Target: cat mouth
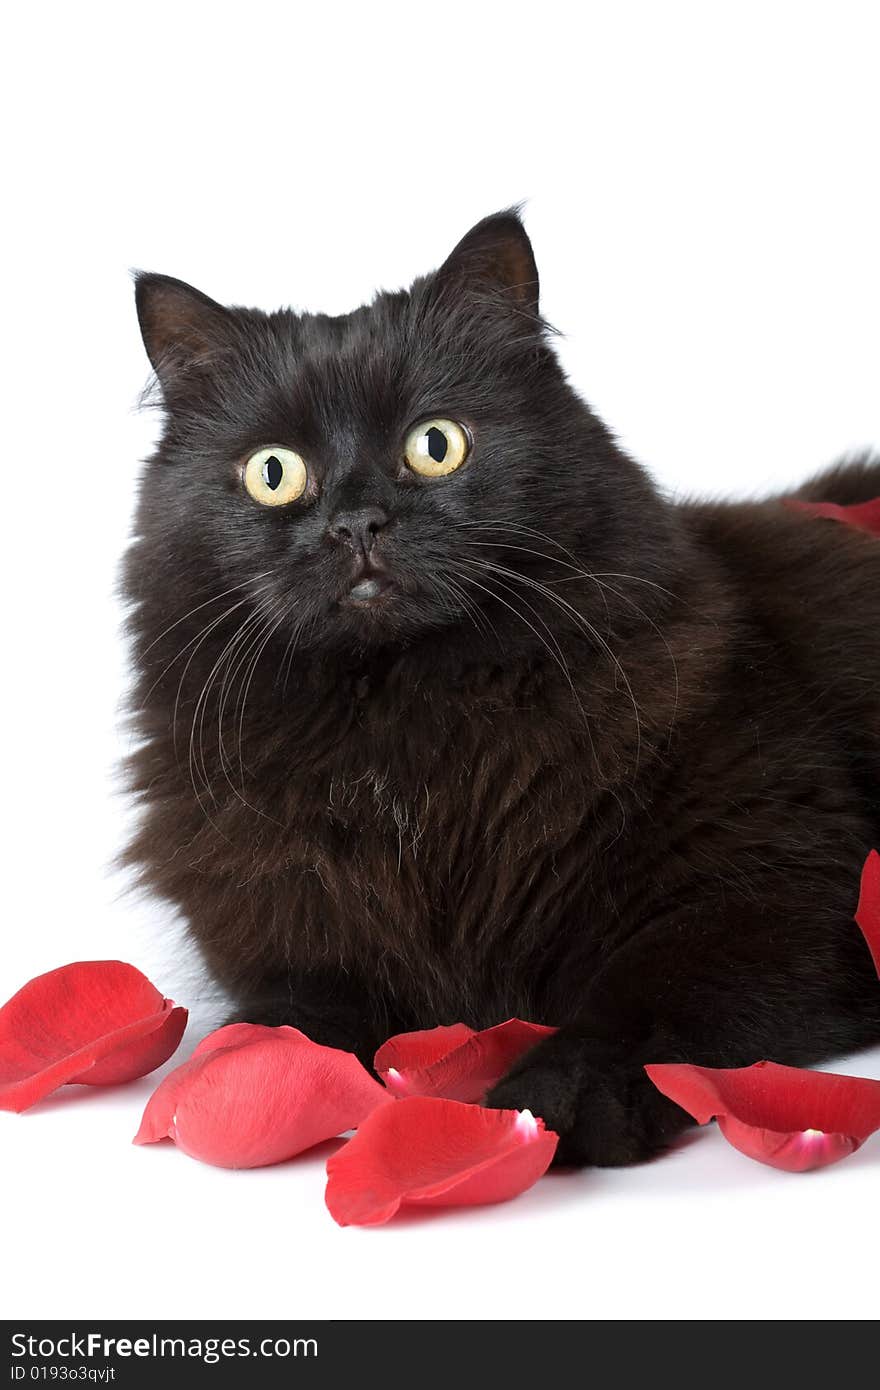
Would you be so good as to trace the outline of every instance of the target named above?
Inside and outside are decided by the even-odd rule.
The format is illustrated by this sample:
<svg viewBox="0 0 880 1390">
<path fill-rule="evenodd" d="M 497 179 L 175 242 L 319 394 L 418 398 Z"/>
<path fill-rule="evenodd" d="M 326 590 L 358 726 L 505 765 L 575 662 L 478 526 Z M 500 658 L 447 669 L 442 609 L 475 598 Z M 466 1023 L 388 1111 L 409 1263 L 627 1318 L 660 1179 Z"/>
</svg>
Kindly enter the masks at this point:
<svg viewBox="0 0 880 1390">
<path fill-rule="evenodd" d="M 393 594 L 395 587 L 394 582 L 385 574 L 375 570 L 358 576 L 344 597 L 344 601 L 354 607 L 369 608 L 387 600 Z"/>
</svg>

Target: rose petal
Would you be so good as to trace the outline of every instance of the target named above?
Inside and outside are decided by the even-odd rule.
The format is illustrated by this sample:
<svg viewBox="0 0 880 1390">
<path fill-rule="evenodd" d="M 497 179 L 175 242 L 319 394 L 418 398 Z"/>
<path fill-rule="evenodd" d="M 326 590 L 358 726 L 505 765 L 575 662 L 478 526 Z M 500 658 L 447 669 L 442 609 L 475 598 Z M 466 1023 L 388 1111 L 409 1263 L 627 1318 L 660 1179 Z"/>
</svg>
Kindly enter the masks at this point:
<svg viewBox="0 0 880 1390">
<path fill-rule="evenodd" d="M 866 502 L 850 505 L 841 505 L 829 502 L 808 502 L 798 499 L 786 499 L 788 507 L 810 513 L 816 516 L 834 520 L 874 535 L 880 535 L 880 497 Z"/>
<path fill-rule="evenodd" d="M 464 1206 L 503 1202 L 530 1188 L 550 1165 L 559 1137 L 527 1111 L 493 1110 L 435 1097 L 405 1098 L 374 1111 L 352 1139 L 328 1159 L 325 1203 L 339 1225 L 379 1225 L 389 1220 L 403 1204 L 430 1206 Z"/>
<path fill-rule="evenodd" d="M 141 972 L 121 961 L 90 961 L 68 964 L 29 981 L 0 1010 L 0 1109 L 23 1111 L 65 1083 L 103 1085 L 132 1080 L 157 1068 L 176 1050 L 186 1025 L 187 1011 L 164 998 Z"/>
<path fill-rule="evenodd" d="M 311 1039 L 299 1030 L 287 1025 L 275 1026 L 259 1025 L 248 1023 L 234 1023 L 218 1028 L 199 1042 L 192 1055 L 199 1056 L 218 1049 L 245 1044 L 267 1038 L 285 1038 L 297 1040 L 315 1046 Z"/>
<path fill-rule="evenodd" d="M 655 1086 L 702 1124 L 717 1116 L 720 1130 L 734 1147 L 751 1157 L 778 1168 L 794 1172 L 829 1165 L 855 1151 L 880 1125 L 880 1081 L 795 1068 L 764 1061 L 740 1069 L 715 1069 L 686 1064 L 653 1064 L 644 1068 Z"/>
<path fill-rule="evenodd" d="M 133 1143 L 143 1145 L 175 1137 L 174 1128 L 178 1099 L 184 1092 L 192 1077 L 202 1069 L 208 1058 L 194 1054 L 189 1059 L 176 1067 L 163 1078 L 149 1099 L 143 1113 L 140 1126 Z"/>
<path fill-rule="evenodd" d="M 557 1029 L 515 1019 L 511 1019 L 494 1027 L 476 1033 L 461 1023 L 425 1031 L 400 1034 L 388 1040 L 375 1055 L 374 1066 L 391 1092 L 401 1098 L 415 1095 L 436 1096 L 467 1102 L 478 1102 L 519 1058 Z"/>
<path fill-rule="evenodd" d="M 731 1145 L 747 1156 L 782 1170 L 796 1172 L 830 1165 L 850 1155 L 860 1146 L 860 1142 L 851 1136 L 808 1128 L 801 1131 L 782 1133 L 768 1129 L 751 1126 L 731 1116 L 718 1116 L 719 1129 Z"/>
<path fill-rule="evenodd" d="M 149 1074 L 170 1058 L 178 1048 L 187 1024 L 188 1010 L 165 1000 L 163 1020 L 154 1030 L 122 1047 L 118 1047 L 81 1074 L 70 1078 L 70 1084 L 101 1085 L 120 1084 Z"/>
<path fill-rule="evenodd" d="M 880 853 L 873 849 L 867 859 L 862 872 L 859 902 L 855 914 L 855 919 L 865 937 L 879 976 L 880 974 Z"/>
<path fill-rule="evenodd" d="M 169 1137 L 188 1155 L 223 1168 L 251 1168 L 280 1162 L 360 1124 L 377 1106 L 390 1105 L 390 1097 L 353 1054 L 318 1045 L 294 1028 L 236 1024 L 219 1030 L 201 1042 L 191 1059 L 164 1078 L 146 1106 L 135 1144 L 148 1144 Z"/>
<path fill-rule="evenodd" d="M 289 1026 L 274 1027 L 244 1023 L 224 1025 L 199 1041 L 190 1058 L 172 1071 L 164 1078 L 147 1103 L 138 1133 L 133 1142 L 137 1144 L 147 1144 L 175 1137 L 173 1126 L 177 1111 L 178 1097 L 184 1092 L 191 1077 L 201 1071 L 204 1060 L 218 1050 L 235 1047 L 272 1037 L 290 1037 L 312 1045 L 306 1035 Z"/>
<path fill-rule="evenodd" d="M 189 1078 L 200 1071 L 205 1058 L 219 1050 L 241 1045 L 276 1036 L 289 1036 L 310 1044 L 310 1040 L 298 1030 L 287 1026 L 274 1027 L 244 1023 L 225 1025 L 214 1031 L 199 1042 L 190 1058 L 172 1071 L 161 1082 L 147 1104 L 138 1133 L 133 1142 L 141 1145 L 175 1137 L 172 1131 L 178 1099 L 185 1089 Z"/>
<path fill-rule="evenodd" d="M 374 1067 L 379 1074 L 384 1076 L 389 1069 L 396 1072 L 421 1070 L 444 1058 L 462 1043 L 475 1036 L 475 1031 L 461 1022 L 446 1026 L 439 1026 L 431 1029 L 401 1033 L 388 1039 L 375 1054 Z"/>
</svg>

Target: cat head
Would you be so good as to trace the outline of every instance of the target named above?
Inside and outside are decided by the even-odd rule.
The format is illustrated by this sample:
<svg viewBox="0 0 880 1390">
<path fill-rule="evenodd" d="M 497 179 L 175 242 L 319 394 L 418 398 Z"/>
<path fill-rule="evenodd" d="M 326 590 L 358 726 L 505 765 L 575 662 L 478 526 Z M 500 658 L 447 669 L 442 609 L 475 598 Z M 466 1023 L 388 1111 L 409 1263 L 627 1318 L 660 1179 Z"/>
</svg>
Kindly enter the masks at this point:
<svg viewBox="0 0 880 1390">
<path fill-rule="evenodd" d="M 617 451 L 604 427 L 568 386 L 538 308 L 538 275 L 530 243 L 517 213 L 504 211 L 477 224 L 437 271 L 416 281 L 408 291 L 378 294 L 371 304 L 339 317 L 224 307 L 183 282 L 150 273 L 137 276 L 136 301 L 142 335 L 160 390 L 166 419 L 161 444 L 145 475 L 138 526 L 144 558 L 180 604 L 209 589 L 245 594 L 302 647 L 361 649 L 410 641 L 431 632 L 469 624 L 475 638 L 485 608 L 528 607 L 528 593 L 510 594 L 513 574 L 557 567 L 565 551 L 597 567 L 619 568 L 621 549 L 632 548 L 645 529 L 633 501 L 653 498 L 639 471 Z"/>
</svg>

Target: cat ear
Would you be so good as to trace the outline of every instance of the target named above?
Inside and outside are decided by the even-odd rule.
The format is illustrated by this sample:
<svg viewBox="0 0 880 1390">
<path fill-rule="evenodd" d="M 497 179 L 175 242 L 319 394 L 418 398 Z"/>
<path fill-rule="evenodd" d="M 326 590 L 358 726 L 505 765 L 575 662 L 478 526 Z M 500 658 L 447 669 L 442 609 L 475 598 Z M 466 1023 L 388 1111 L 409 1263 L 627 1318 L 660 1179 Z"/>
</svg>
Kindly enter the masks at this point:
<svg viewBox="0 0 880 1390">
<path fill-rule="evenodd" d="M 227 343 L 232 316 L 224 307 L 188 284 L 173 278 L 139 271 L 136 276 L 136 308 L 143 341 L 150 361 L 163 388 L 167 390 L 178 376 L 188 368 L 205 364 Z"/>
<path fill-rule="evenodd" d="M 531 244 L 517 212 L 511 209 L 485 218 L 471 229 L 457 245 L 437 273 L 439 283 L 469 288 L 488 287 L 502 292 L 517 308 L 538 314 L 539 278 Z"/>
</svg>

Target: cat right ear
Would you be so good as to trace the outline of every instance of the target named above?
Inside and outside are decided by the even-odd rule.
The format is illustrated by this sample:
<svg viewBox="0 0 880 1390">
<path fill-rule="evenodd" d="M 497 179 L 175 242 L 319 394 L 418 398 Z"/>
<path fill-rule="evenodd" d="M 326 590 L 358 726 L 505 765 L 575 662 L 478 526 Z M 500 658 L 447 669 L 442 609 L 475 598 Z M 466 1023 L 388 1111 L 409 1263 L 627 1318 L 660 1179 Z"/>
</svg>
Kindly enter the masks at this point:
<svg viewBox="0 0 880 1390">
<path fill-rule="evenodd" d="M 506 298 L 519 309 L 538 315 L 539 278 L 531 244 L 516 207 L 482 219 L 463 237 L 436 274 L 437 281 L 442 285 L 481 291 L 488 287 Z"/>
<path fill-rule="evenodd" d="M 228 310 L 195 288 L 175 278 L 139 271 L 136 275 L 135 299 L 141 334 L 150 361 L 164 391 L 168 391 L 177 379 L 189 369 L 209 364 L 228 340 L 231 316 Z"/>
</svg>

